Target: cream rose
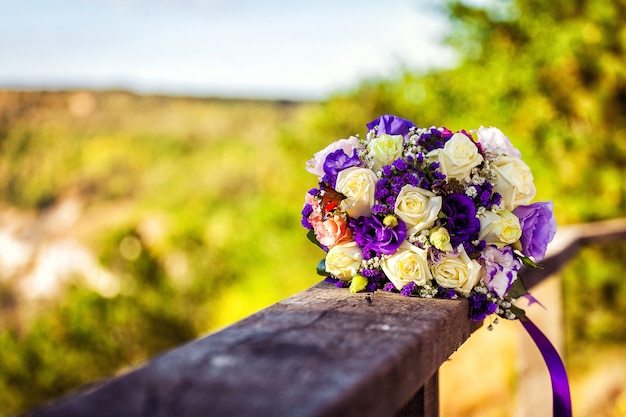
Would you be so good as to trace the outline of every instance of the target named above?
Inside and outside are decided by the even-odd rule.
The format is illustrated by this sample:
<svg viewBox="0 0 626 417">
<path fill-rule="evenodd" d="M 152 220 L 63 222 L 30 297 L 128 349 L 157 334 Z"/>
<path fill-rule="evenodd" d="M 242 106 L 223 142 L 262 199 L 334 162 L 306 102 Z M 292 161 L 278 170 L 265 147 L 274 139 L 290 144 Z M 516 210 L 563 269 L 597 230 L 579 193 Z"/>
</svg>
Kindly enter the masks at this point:
<svg viewBox="0 0 626 417">
<path fill-rule="evenodd" d="M 469 258 L 462 246 L 459 246 L 456 253 L 449 253 L 444 255 L 439 262 L 433 262 L 430 267 L 433 276 L 439 285 L 445 288 L 451 288 L 467 296 L 475 285 L 479 282 L 481 266 L 478 262 Z"/>
<path fill-rule="evenodd" d="M 522 231 L 519 219 L 515 214 L 507 210 L 501 210 L 497 212 L 491 211 L 486 211 L 479 216 L 481 226 L 479 236 L 479 240 L 485 240 L 488 245 L 493 245 L 500 247 L 512 244 L 518 241 L 521 237 Z"/>
<path fill-rule="evenodd" d="M 427 257 L 427 251 L 419 248 L 405 241 L 394 254 L 384 259 L 381 263 L 382 270 L 385 274 L 398 290 L 402 289 L 406 285 L 413 282 L 419 286 L 424 285 L 433 278 L 428 266 Z"/>
<path fill-rule="evenodd" d="M 402 156 L 403 135 L 393 135 L 383 134 L 372 139 L 367 145 L 368 157 L 372 158 L 373 164 L 372 169 L 376 170 L 390 164 L 395 160 Z"/>
<path fill-rule="evenodd" d="M 494 184 L 494 191 L 498 192 L 502 197 L 503 209 L 511 210 L 517 206 L 527 204 L 536 196 L 536 190 L 533 177 L 529 167 L 520 159 L 509 157 L 500 157 L 491 163 L 491 166 L 496 175 L 496 180 Z"/>
<path fill-rule="evenodd" d="M 354 241 L 336 245 L 329 250 L 326 256 L 326 271 L 335 277 L 341 280 L 348 281 L 357 275 L 363 258 L 362 251 Z"/>
<path fill-rule="evenodd" d="M 442 206 L 442 197 L 434 195 L 434 193 L 424 189 L 410 185 L 406 185 L 402 187 L 396 199 L 394 212 L 398 217 L 404 221 L 407 226 L 407 234 L 409 235 L 417 233 L 424 229 L 431 228 L 437 218 Z"/>
<path fill-rule="evenodd" d="M 378 179 L 375 173 L 369 169 L 356 167 L 352 167 L 341 171 L 338 175 L 335 190 L 347 197 L 340 204 L 340 208 L 345 211 L 348 215 L 354 218 L 361 216 L 369 216 L 371 213 L 371 208 L 375 202 L 375 196 L 374 198 L 376 184 Z"/>
<path fill-rule="evenodd" d="M 427 156 L 432 162 L 439 162 L 440 166 L 439 170 L 449 178 L 454 178 L 462 180 L 469 176 L 473 168 L 479 165 L 483 162 L 483 158 L 474 142 L 463 133 L 455 133 L 446 143 L 442 149 L 437 149 L 428 153 Z"/>
</svg>

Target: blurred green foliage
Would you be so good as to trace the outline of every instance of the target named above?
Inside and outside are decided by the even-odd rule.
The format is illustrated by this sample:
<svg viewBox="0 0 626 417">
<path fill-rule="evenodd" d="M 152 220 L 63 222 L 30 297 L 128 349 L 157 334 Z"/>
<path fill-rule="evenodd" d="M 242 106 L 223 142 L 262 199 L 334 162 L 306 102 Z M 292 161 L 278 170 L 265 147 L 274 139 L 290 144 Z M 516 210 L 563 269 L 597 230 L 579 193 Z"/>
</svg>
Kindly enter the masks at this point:
<svg viewBox="0 0 626 417">
<path fill-rule="evenodd" d="M 99 262 L 120 279 L 116 287 L 103 293 L 77 277 L 53 298 L 33 303 L 21 291 L 19 272 L 0 279 L 0 309 L 4 314 L 0 326 L 0 415 L 10 415 L 143 360 L 159 352 L 231 322 L 309 286 L 320 280 L 306 260 L 319 258 L 320 251 L 308 243 L 299 226 L 302 201 L 311 176 L 301 166 L 313 149 L 301 143 L 298 151 L 294 145 L 295 132 L 318 104 L 212 100 L 163 97 L 141 97 L 121 92 L 95 93 L 88 92 L 26 93 L 0 91 L 0 211 L 7 226 L 15 209 L 36 219 L 46 217 L 68 199 L 78 199 L 83 206 L 79 221 L 56 235 L 38 229 L 40 245 L 67 235 L 80 240 L 98 255 Z M 73 107 L 80 103 L 90 109 L 86 114 Z"/>
<path fill-rule="evenodd" d="M 393 113 L 423 126 L 444 125 L 454 130 L 493 125 L 504 131 L 521 151 L 535 176 L 540 200 L 553 199 L 559 225 L 626 215 L 626 137 L 626 5 L 618 0 L 534 1 L 494 1 L 492 8 L 477 8 L 454 2 L 447 4 L 452 30 L 449 42 L 460 52 L 459 64 L 453 68 L 420 73 L 405 72 L 391 79 L 364 81 L 356 90 L 336 94 L 324 103 L 291 103 L 136 96 L 125 93 L 34 93 L 0 92 L 0 204 L 39 216 L 69 196 L 77 196 L 84 204 L 81 222 L 68 231 L 98 254 L 100 262 L 121 279 L 116 294 L 102 295 L 85 285 L 69 285 L 58 299 L 38 304 L 30 314 L 8 315 L 21 301 L 14 276 L 0 281 L 0 311 L 8 313 L 0 324 L 0 403 L 9 415 L 145 359 L 158 352 L 233 321 L 317 282 L 314 269 L 322 253 L 307 241 L 299 224 L 304 192 L 316 184 L 303 167 L 305 160 L 333 140 L 365 131 L 364 124 L 384 113 Z M 573 351 L 584 344 L 625 343 L 626 288 L 620 278 L 626 267 L 623 245 L 586 249 L 564 274 L 568 348 Z"/>
<path fill-rule="evenodd" d="M 355 92 L 335 97 L 326 106 L 328 113 L 338 116 L 321 121 L 320 131 L 328 132 L 357 129 L 353 121 L 369 120 L 383 113 L 391 113 L 413 120 L 420 126 L 443 125 L 455 130 L 473 129 L 485 124 L 499 127 L 520 150 L 533 172 L 538 191 L 537 200 L 553 200 L 558 224 L 562 225 L 626 216 L 626 97 L 626 3 L 616 0 L 536 1 L 494 1 L 491 8 L 472 7 L 460 2 L 449 2 L 447 8 L 453 28 L 449 41 L 460 54 L 460 64 L 454 68 L 421 74 L 406 73 L 394 79 L 366 82 Z M 623 277 L 626 270 L 625 243 L 586 249 L 563 273 L 566 308 L 566 332 L 569 353 L 586 352 L 589 344 L 626 343 L 626 327 L 622 318 L 626 312 Z"/>
</svg>

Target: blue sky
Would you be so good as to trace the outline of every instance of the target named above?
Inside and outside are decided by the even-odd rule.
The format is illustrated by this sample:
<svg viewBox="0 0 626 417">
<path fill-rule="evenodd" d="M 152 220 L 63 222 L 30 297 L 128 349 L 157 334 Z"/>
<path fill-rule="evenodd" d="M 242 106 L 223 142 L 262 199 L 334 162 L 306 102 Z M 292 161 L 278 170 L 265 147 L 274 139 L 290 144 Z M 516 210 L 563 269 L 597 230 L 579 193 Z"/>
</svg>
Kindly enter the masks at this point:
<svg viewBox="0 0 626 417">
<path fill-rule="evenodd" d="M 122 88 L 144 93 L 180 94 L 305 99 L 323 98 L 333 91 L 349 88 L 365 77 L 394 75 L 403 68 L 422 69 L 453 65 L 455 54 L 441 42 L 448 30 L 445 17 L 434 5 L 437 0 L 349 0 L 289 1 L 267 0 L 0 0 L 0 88 Z"/>
</svg>

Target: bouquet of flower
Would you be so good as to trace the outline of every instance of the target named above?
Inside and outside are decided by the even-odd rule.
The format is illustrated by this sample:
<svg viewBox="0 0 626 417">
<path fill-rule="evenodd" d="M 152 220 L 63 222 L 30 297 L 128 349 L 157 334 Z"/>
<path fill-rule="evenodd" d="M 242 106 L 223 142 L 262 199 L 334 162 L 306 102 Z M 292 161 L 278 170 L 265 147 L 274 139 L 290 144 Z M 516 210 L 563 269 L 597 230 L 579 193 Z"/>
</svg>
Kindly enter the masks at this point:
<svg viewBox="0 0 626 417">
<path fill-rule="evenodd" d="M 551 202 L 531 202 L 537 194 L 530 169 L 522 160 L 519 152 L 499 129 L 492 127 L 454 133 L 443 127 L 420 128 L 410 121 L 391 115 L 385 115 L 367 124 L 368 131 L 365 138 L 354 136 L 336 141 L 317 153 L 307 163 L 306 169 L 318 177 L 319 186 L 308 191 L 302 214 L 302 223 L 309 231 L 309 238 L 327 252 L 317 269 L 340 287 L 349 287 L 352 292 L 383 290 L 398 291 L 403 295 L 430 298 L 469 298 L 472 318 L 477 322 L 494 313 L 508 319 L 522 318 L 525 312 L 513 304 L 516 299 L 528 295 L 518 275 L 522 264 L 533 266 L 545 256 L 547 245 L 555 235 L 556 225 Z"/>
</svg>

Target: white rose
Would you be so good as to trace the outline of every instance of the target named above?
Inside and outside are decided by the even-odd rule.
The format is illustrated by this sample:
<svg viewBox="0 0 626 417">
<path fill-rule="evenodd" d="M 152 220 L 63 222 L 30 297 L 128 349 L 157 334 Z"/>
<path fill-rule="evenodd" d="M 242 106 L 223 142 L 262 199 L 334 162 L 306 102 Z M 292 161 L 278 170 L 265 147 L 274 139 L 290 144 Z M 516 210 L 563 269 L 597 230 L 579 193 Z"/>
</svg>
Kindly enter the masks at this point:
<svg viewBox="0 0 626 417">
<path fill-rule="evenodd" d="M 352 279 L 358 272 L 363 258 L 362 251 L 354 241 L 352 241 L 347 243 L 336 245 L 329 250 L 326 256 L 326 271 L 335 277 L 341 280 L 348 281 Z"/>
<path fill-rule="evenodd" d="M 496 180 L 494 184 L 494 191 L 498 192 L 502 197 L 503 209 L 511 210 L 519 205 L 526 205 L 536 196 L 536 190 L 533 177 L 529 167 L 520 159 L 508 157 L 500 157 L 492 162 L 491 166 L 496 175 Z"/>
<path fill-rule="evenodd" d="M 499 247 L 512 244 L 518 241 L 521 237 L 522 231 L 519 219 L 515 214 L 507 210 L 501 210 L 497 212 L 486 210 L 479 217 L 481 225 L 479 236 L 479 240 L 485 240 L 488 245 L 495 245 Z"/>
<path fill-rule="evenodd" d="M 413 282 L 419 286 L 423 286 L 432 279 L 427 260 L 427 251 L 419 248 L 407 242 L 403 242 L 399 249 L 392 255 L 384 259 L 381 263 L 382 270 L 385 274 L 398 290 L 402 289 L 406 285 Z"/>
<path fill-rule="evenodd" d="M 339 172 L 335 188 L 338 192 L 343 194 L 346 198 L 340 202 L 340 208 L 345 211 L 348 215 L 354 218 L 361 216 L 369 216 L 371 213 L 371 208 L 375 202 L 375 197 L 374 197 L 376 185 L 378 179 L 375 173 L 369 169 L 356 167 L 352 167 Z"/>
<path fill-rule="evenodd" d="M 383 134 L 378 137 L 373 138 L 367 145 L 368 155 L 373 161 L 372 169 L 376 170 L 391 163 L 402 156 L 403 135 L 393 135 Z"/>
<path fill-rule="evenodd" d="M 519 150 L 514 147 L 507 136 L 497 128 L 493 127 L 486 128 L 482 126 L 476 131 L 479 141 L 485 150 L 498 154 L 504 154 L 511 157 L 521 158 L 521 154 Z"/>
<path fill-rule="evenodd" d="M 481 269 L 481 265 L 474 260 L 470 259 L 462 246 L 458 246 L 457 253 L 448 253 L 443 256 L 439 262 L 433 263 L 430 265 L 431 272 L 438 284 L 445 288 L 451 288 L 467 296 L 470 292 L 479 281 L 479 276 Z"/>
<path fill-rule="evenodd" d="M 430 152 L 427 155 L 431 162 L 439 162 L 440 165 L 439 170 L 449 178 L 454 178 L 462 180 L 469 176 L 473 168 L 479 165 L 483 162 L 483 158 L 474 142 L 463 133 L 456 133 L 446 143 L 442 149 L 437 149 Z"/>
<path fill-rule="evenodd" d="M 407 184 L 403 186 L 396 199 L 394 210 L 395 214 L 407 224 L 407 234 L 409 235 L 417 233 L 424 229 L 432 227 L 437 218 L 442 206 L 442 196 L 436 196 L 433 192 Z"/>
</svg>

